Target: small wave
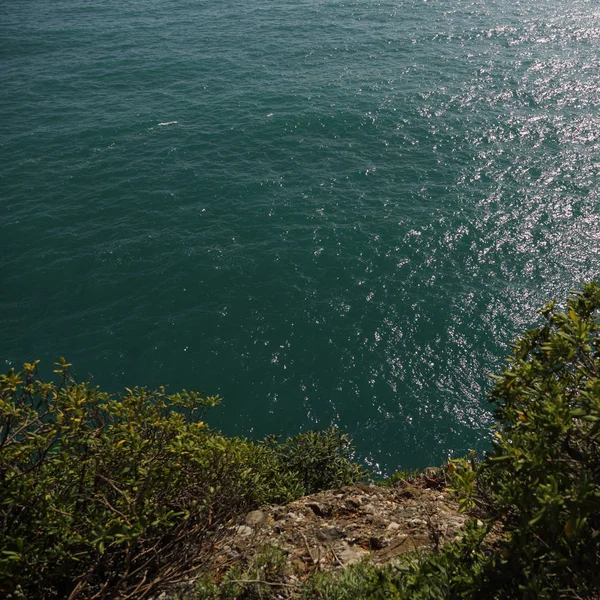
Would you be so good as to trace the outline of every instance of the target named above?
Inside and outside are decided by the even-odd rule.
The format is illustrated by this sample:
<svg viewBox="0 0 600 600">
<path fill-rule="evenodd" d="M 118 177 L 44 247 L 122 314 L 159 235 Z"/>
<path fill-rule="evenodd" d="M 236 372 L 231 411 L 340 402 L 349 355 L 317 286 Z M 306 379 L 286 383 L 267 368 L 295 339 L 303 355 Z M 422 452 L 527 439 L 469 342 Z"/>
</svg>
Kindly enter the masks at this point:
<svg viewBox="0 0 600 600">
<path fill-rule="evenodd" d="M 176 124 L 179 122 L 177 121 L 171 121 L 169 122 L 162 122 L 157 125 L 162 126 L 167 126 L 171 125 Z"/>
</svg>

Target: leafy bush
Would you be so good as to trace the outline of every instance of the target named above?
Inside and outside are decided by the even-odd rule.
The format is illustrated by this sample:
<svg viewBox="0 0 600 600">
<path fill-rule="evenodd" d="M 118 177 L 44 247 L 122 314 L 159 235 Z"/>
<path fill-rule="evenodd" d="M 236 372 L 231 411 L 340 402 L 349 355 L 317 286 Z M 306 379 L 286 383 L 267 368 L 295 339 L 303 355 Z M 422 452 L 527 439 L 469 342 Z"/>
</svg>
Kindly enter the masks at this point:
<svg viewBox="0 0 600 600">
<path fill-rule="evenodd" d="M 352 485 L 364 479 L 365 474 L 360 466 L 352 461 L 353 455 L 353 450 L 348 436 L 332 428 L 323 432 L 310 431 L 287 439 L 284 443 L 272 446 L 277 454 L 285 471 L 296 474 L 302 489 L 302 495 L 312 494 L 321 490 L 337 488 L 346 485 Z"/>
<path fill-rule="evenodd" d="M 452 598 L 493 598 L 489 590 L 486 572 L 486 556 L 481 550 L 481 545 L 488 531 L 474 522 L 469 525 L 462 538 L 445 546 L 441 551 L 428 554 L 411 553 L 404 556 L 396 563 L 378 567 L 366 561 L 353 565 L 338 573 L 317 574 L 310 579 L 302 591 L 302 600 L 446 600 Z"/>
<path fill-rule="evenodd" d="M 505 594 L 514 597 L 576 597 L 579 592 L 600 588 L 600 286 L 593 282 L 571 296 L 562 312 L 553 301 L 540 310 L 546 323 L 525 333 L 517 341 L 506 369 L 498 378 L 491 398 L 498 405 L 494 449 L 482 464 L 478 475 L 479 485 L 487 510 L 501 521 L 505 532 L 503 548 L 496 558 L 495 570 L 506 574 Z"/>
<path fill-rule="evenodd" d="M 23 372 L 0 375 L 0 591 L 5 594 L 17 591 L 33 598 L 104 598 L 129 595 L 140 596 L 182 578 L 186 572 L 203 563 L 226 522 L 261 503 L 292 500 L 303 492 L 307 476 L 296 448 L 312 447 L 316 460 L 337 466 L 328 477 L 310 481 L 314 489 L 328 481 L 347 484 L 355 479 L 343 479 L 344 473 L 351 475 L 357 470 L 344 462 L 349 455 L 345 440 L 331 432 L 303 434 L 282 447 L 223 436 L 211 430 L 202 420 L 207 409 L 219 403 L 219 399 L 185 391 L 175 394 L 136 388 L 117 398 L 88 385 L 77 383 L 69 376 L 68 365 L 63 359 L 57 370 L 60 381 L 46 384 L 37 377 L 37 363 L 25 365 Z"/>
<path fill-rule="evenodd" d="M 277 588 L 284 589 L 290 586 L 284 582 L 285 576 L 289 568 L 286 554 L 279 548 L 267 545 L 261 549 L 245 569 L 235 567 L 229 570 L 218 584 L 208 573 L 197 582 L 193 595 L 185 594 L 184 598 L 194 598 L 194 600 L 260 600 L 271 597 Z"/>
<path fill-rule="evenodd" d="M 569 298 L 563 311 L 554 300 L 539 311 L 544 320 L 542 326 L 526 331 L 517 339 L 505 370 L 498 377 L 490 399 L 497 405 L 493 448 L 480 464 L 464 458 L 449 464 L 453 488 L 460 494 L 463 508 L 477 510 L 499 529 L 495 550 L 486 556 L 486 578 L 500 598 L 574 598 L 587 597 L 600 589 L 600 286 L 591 282 Z"/>
</svg>

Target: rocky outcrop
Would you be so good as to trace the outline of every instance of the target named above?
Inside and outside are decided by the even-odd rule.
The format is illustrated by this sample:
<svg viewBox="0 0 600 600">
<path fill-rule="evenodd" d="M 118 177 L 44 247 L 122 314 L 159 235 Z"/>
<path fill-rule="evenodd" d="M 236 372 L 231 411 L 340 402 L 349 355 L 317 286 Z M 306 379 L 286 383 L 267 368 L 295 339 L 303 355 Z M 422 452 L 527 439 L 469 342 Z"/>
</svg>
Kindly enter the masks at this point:
<svg viewBox="0 0 600 600">
<path fill-rule="evenodd" d="M 402 481 L 394 488 L 360 485 L 319 493 L 282 506 L 267 506 L 246 514 L 244 522 L 230 528 L 220 540 L 212 562 L 212 568 L 222 572 L 231 566 L 248 564 L 267 546 L 275 546 L 284 552 L 289 562 L 290 580 L 302 579 L 313 571 L 339 569 L 365 558 L 377 563 L 385 563 L 407 551 L 439 546 L 458 535 L 466 520 L 465 516 L 459 514 L 456 502 L 443 490 L 430 487 L 426 477 L 413 482 Z"/>
</svg>

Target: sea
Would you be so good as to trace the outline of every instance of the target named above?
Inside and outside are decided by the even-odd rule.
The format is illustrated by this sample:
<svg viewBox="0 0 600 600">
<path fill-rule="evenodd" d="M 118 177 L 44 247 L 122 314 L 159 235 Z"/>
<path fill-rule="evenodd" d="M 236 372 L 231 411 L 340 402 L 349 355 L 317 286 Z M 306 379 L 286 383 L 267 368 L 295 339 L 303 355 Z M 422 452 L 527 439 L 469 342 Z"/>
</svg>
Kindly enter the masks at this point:
<svg viewBox="0 0 600 600">
<path fill-rule="evenodd" d="M 489 447 L 494 406 L 488 401 L 492 374 L 501 371 L 517 333 L 540 322 L 536 310 L 548 300 L 562 297 L 600 274 L 600 4 L 590 0 L 6 0 L 0 4 L 0 354 L 3 372 L 38 358 L 46 378 L 61 355 L 73 364 L 77 378 L 117 394 L 127 386 L 185 388 L 224 398 L 206 420 L 226 433 L 257 439 L 270 433 L 285 437 L 311 429 L 337 428 L 353 437 L 357 459 L 381 474 L 431 465 Z"/>
</svg>

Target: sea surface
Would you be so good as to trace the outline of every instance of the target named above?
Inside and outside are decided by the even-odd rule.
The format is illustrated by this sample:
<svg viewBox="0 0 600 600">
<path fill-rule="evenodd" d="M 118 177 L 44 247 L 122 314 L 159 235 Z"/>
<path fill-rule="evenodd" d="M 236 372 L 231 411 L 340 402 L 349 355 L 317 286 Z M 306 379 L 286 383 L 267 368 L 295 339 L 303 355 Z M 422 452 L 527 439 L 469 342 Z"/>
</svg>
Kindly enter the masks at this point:
<svg viewBox="0 0 600 600">
<path fill-rule="evenodd" d="M 537 322 L 536 308 L 600 274 L 600 6 L 596 1 L 521 0 L 243 0 L 11 0 L 0 3 L 0 358 L 3 370 L 37 358 L 48 372 L 60 355 L 75 364 L 77 376 L 115 392 L 134 385 L 192 388 L 223 396 L 224 404 L 207 419 L 228 433 L 257 437 L 270 433 L 287 435 L 313 428 L 339 427 L 354 437 L 358 457 L 382 472 L 428 466 L 488 445 L 492 411 L 489 374 L 501 369 L 515 333 Z"/>
</svg>

